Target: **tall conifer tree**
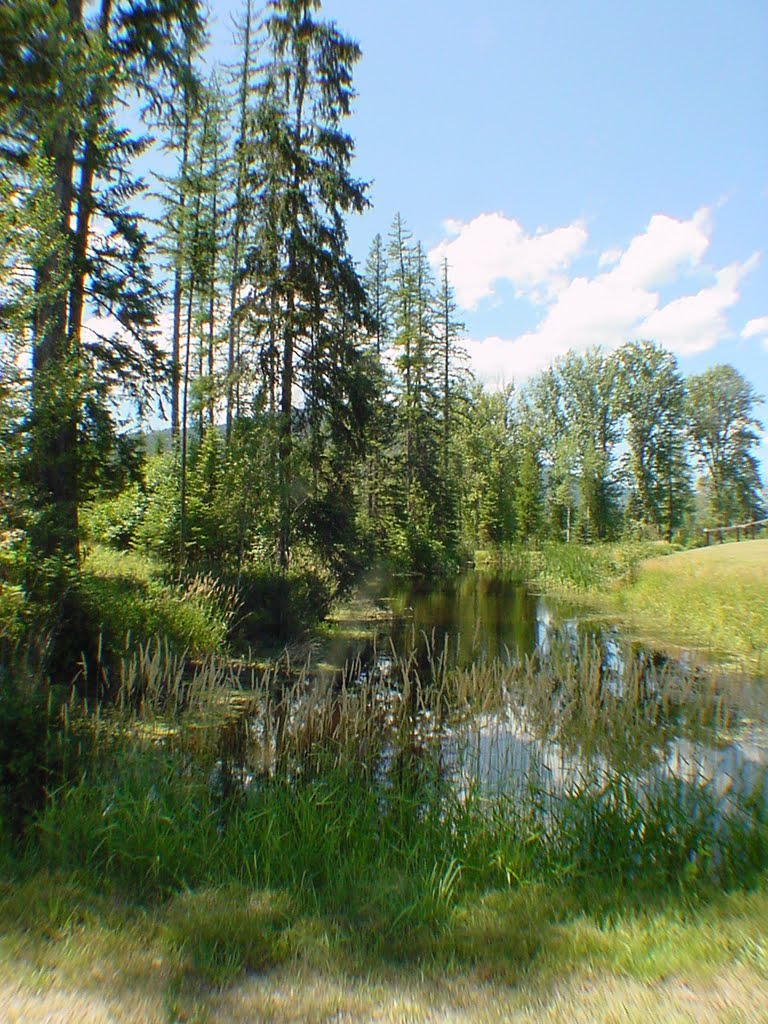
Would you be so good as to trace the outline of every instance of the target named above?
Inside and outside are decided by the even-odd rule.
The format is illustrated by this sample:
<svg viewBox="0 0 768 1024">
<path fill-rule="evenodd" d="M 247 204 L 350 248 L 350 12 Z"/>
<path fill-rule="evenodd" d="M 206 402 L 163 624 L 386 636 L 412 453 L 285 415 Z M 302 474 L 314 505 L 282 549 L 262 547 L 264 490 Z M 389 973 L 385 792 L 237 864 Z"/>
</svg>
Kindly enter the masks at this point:
<svg viewBox="0 0 768 1024">
<path fill-rule="evenodd" d="M 353 95 L 352 70 L 360 55 L 358 45 L 343 36 L 334 24 L 316 18 L 320 0 L 269 0 L 264 21 L 266 57 L 260 91 L 257 144 L 254 155 L 258 202 L 259 235 L 249 255 L 250 279 L 255 301 L 267 312 L 271 366 L 279 359 L 278 460 L 279 494 L 278 560 L 283 569 L 289 565 L 294 499 L 294 391 L 298 382 L 307 394 L 317 394 L 318 367 L 328 357 L 331 340 L 339 336 L 318 324 L 317 309 L 344 311 L 347 316 L 362 317 L 363 290 L 347 252 L 346 214 L 361 211 L 366 206 L 365 187 L 350 174 L 354 143 L 342 126 L 350 113 Z M 344 368 L 345 344 L 336 348 Z"/>
</svg>

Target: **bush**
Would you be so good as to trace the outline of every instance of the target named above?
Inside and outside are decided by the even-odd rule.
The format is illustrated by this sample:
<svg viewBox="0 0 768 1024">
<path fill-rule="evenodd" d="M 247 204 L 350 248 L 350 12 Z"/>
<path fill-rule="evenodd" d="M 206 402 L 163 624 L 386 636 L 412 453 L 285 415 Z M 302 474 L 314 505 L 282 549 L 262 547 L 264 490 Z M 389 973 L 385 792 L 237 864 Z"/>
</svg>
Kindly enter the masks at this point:
<svg viewBox="0 0 768 1024">
<path fill-rule="evenodd" d="M 51 735 L 54 723 L 53 701 L 49 690 L 42 686 L 22 686 L 14 679 L 6 665 L 0 669 L 0 820 L 3 834 L 17 842 L 23 836 L 29 818 L 44 805 L 49 778 L 53 770 Z"/>
<path fill-rule="evenodd" d="M 11 531 L 0 531 L 0 651 L 3 646 L 12 647 L 22 639 L 26 628 L 25 621 L 29 611 L 27 596 L 22 584 L 26 557 L 26 535 L 20 529 Z"/>
<path fill-rule="evenodd" d="M 297 554 L 287 574 L 269 566 L 253 566 L 226 581 L 238 594 L 239 605 L 229 633 L 230 642 L 233 648 L 243 650 L 253 644 L 286 639 L 327 616 L 337 591 L 337 583 L 330 571 Z"/>
<path fill-rule="evenodd" d="M 138 528 L 143 523 L 148 501 L 147 495 L 138 483 L 134 482 L 123 491 L 114 497 L 90 503 L 81 510 L 80 519 L 86 535 L 89 539 L 113 546 L 119 549 L 127 549 L 132 545 Z"/>
<path fill-rule="evenodd" d="M 237 607 L 236 595 L 232 590 L 211 576 L 192 575 L 176 585 L 157 579 L 141 580 L 127 576 L 84 573 L 79 591 L 80 616 L 89 635 L 101 636 L 102 660 L 113 664 L 124 650 L 126 638 L 130 633 L 132 642 L 143 644 L 156 637 L 166 640 L 172 652 L 199 657 L 222 650 L 226 647 L 228 629 Z"/>
<path fill-rule="evenodd" d="M 135 547 L 169 560 L 178 557 L 180 529 L 180 501 L 179 478 L 176 456 L 172 451 L 152 457 L 146 462 L 145 483 L 146 502 L 142 518 L 136 525 L 132 540 Z"/>
</svg>

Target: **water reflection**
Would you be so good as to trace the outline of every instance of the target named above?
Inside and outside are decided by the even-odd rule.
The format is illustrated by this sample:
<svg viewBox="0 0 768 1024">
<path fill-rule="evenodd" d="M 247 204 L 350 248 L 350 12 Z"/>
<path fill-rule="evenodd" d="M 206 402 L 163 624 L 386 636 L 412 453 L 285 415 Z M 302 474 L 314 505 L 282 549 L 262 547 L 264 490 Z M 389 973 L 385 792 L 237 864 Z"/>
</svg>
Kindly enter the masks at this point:
<svg viewBox="0 0 768 1024">
<path fill-rule="evenodd" d="M 353 666 L 344 683 L 362 680 L 397 694 L 408 683 L 412 718 L 409 750 L 415 757 L 426 742 L 440 742 L 442 763 L 460 790 L 479 785 L 485 790 L 510 792 L 522 785 L 557 794 L 617 771 L 630 772 L 645 788 L 665 779 L 704 789 L 714 798 L 727 801 L 732 797 L 765 799 L 768 758 L 764 690 L 746 681 L 714 677 L 684 653 L 674 657 L 629 641 L 618 628 L 590 621 L 564 606 L 534 594 L 516 580 L 479 573 L 433 585 L 401 583 L 372 589 L 366 596 L 382 614 L 363 640 L 340 647 L 336 654 Z M 423 690 L 417 695 L 413 679 Z"/>
</svg>

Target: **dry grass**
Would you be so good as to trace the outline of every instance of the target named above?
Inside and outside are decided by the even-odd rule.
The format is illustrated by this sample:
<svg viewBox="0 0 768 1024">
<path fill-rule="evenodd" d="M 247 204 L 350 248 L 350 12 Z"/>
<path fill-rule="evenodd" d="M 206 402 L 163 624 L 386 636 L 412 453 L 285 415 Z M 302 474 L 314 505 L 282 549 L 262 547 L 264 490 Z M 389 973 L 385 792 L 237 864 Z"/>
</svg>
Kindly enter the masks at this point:
<svg viewBox="0 0 768 1024">
<path fill-rule="evenodd" d="M 163 965 L 157 965 L 156 978 L 139 985 L 114 987 L 112 977 L 99 980 L 96 969 L 81 983 L 70 987 L 49 976 L 37 988 L 9 980 L 0 980 L 0 1009 L 7 1024 L 166 1024 L 253 1024 L 261 1021 L 276 1024 L 372 1024 L 480 1024 L 505 1021 L 520 1024 L 647 1024 L 651 1022 L 708 1024 L 756 1024 L 768 1021 L 768 982 L 763 974 L 743 966 L 714 975 L 705 981 L 676 976 L 646 981 L 588 970 L 555 983 L 510 985 L 472 975 L 429 977 L 408 972 L 386 977 L 370 978 L 292 966 L 263 975 L 252 976 L 220 993 L 189 988 L 175 996 L 163 986 Z"/>
</svg>

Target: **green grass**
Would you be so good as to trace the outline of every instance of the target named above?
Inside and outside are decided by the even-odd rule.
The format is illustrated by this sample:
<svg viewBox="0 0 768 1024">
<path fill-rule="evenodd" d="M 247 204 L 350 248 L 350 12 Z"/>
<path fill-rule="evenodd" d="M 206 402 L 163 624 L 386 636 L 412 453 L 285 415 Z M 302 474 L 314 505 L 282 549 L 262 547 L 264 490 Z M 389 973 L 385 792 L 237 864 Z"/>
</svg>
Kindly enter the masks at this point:
<svg viewBox="0 0 768 1024">
<path fill-rule="evenodd" d="M 758 671 L 768 663 L 768 539 L 714 546 L 675 554 L 667 558 L 648 560 L 640 566 L 635 580 L 611 596 L 609 605 L 640 628 L 669 642 L 695 647 L 720 657 L 728 657 L 745 661 Z"/>
<path fill-rule="evenodd" d="M 20 882 L 0 883 L 0 1000 L 10 984 L 37 995 L 42 1005 L 54 995 L 80 999 L 80 1019 L 96 1019 L 85 1008 L 107 998 L 134 1011 L 108 1019 L 163 1021 L 326 1020 L 343 1011 L 345 1020 L 435 1020 L 435 1000 L 456 1020 L 595 1021 L 728 1020 L 718 989 L 728 977 L 734 986 L 730 1002 L 746 1014 L 764 1005 L 768 982 L 768 946 L 765 941 L 768 883 L 764 877 L 755 888 L 694 901 L 669 894 L 650 907 L 606 911 L 599 900 L 593 909 L 558 885 L 540 883 L 462 897 L 448 912 L 443 926 L 419 959 L 393 963 L 370 949 L 344 940 L 334 919 L 304 911 L 285 893 L 232 885 L 181 893 L 147 905 L 120 897 L 97 883 L 68 875 L 40 873 Z M 692 1012 L 691 1018 L 662 1013 L 665 1005 Z M 410 943 L 405 922 L 399 942 Z M 732 1020 L 764 1020 L 736 1013 Z M 651 1009 L 659 1001 L 658 1017 Z"/>
<path fill-rule="evenodd" d="M 562 680 L 532 664 L 513 670 L 497 664 L 444 674 L 442 688 L 422 688 L 417 677 L 405 675 L 401 692 L 361 687 L 338 694 L 301 680 L 276 704 L 271 680 L 243 696 L 242 717 L 215 717 L 224 694 L 202 681 L 200 695 L 176 693 L 177 706 L 144 700 L 139 709 L 68 718 L 68 743 L 79 742 L 79 778 L 65 777 L 26 830 L 26 846 L 8 861 L 9 870 L 83 878 L 92 887 L 105 886 L 125 900 L 157 900 L 182 907 L 168 927 L 210 981 L 294 954 L 287 923 L 294 918 L 314 922 L 342 960 L 396 964 L 474 962 L 460 909 L 481 903 L 489 893 L 515 894 L 523 900 L 532 887 L 557 896 L 558 914 L 633 914 L 669 898 L 699 901 L 720 887 L 758 884 L 768 861 L 768 829 L 762 802 L 732 792 L 739 813 L 726 812 L 714 789 L 665 773 L 645 784 L 630 773 L 648 764 L 654 744 L 665 744 L 663 726 L 650 723 L 643 699 L 630 711 L 591 686 L 592 674 Z M 475 770 L 475 719 L 493 712 L 500 692 L 507 703 L 528 713 L 528 727 L 582 751 L 580 775 L 562 788 L 547 786 L 533 761 L 498 789 Z M 723 693 L 713 686 L 687 694 L 689 726 L 677 720 L 674 728 L 707 735 L 721 726 L 706 709 L 722 709 Z M 256 928 L 269 931 L 261 946 L 251 928 L 246 892 L 275 894 L 276 917 L 260 901 Z M 451 725 L 450 756 L 429 729 L 446 701 Z M 538 942 L 522 927 L 513 958 L 537 956 Z M 663 702 L 681 698 L 679 680 L 661 681 Z M 504 756 L 504 733 L 489 730 L 485 738 Z M 559 693 L 557 719 L 552 714 L 554 685 Z M 636 749 L 629 749 L 628 732 L 637 732 Z"/>
<path fill-rule="evenodd" d="M 136 552 L 121 552 L 99 545 L 93 545 L 88 550 L 81 577 L 82 603 L 91 629 L 103 634 L 105 646 L 114 654 L 124 652 L 127 637 L 135 644 L 144 644 L 157 638 L 168 643 L 173 651 L 199 657 L 225 650 L 229 624 L 239 605 L 234 591 L 209 575 L 192 576 L 179 583 L 169 581 L 162 565 L 150 556 Z"/>
<path fill-rule="evenodd" d="M 634 633 L 656 644 L 692 647 L 709 656 L 748 665 L 753 672 L 762 670 L 768 661 L 768 540 L 762 539 L 682 551 L 661 542 L 618 543 L 594 545 L 545 544 L 539 549 L 508 548 L 497 552 L 478 552 L 478 568 L 513 573 L 543 592 L 582 602 L 596 611 L 623 619 Z"/>
<path fill-rule="evenodd" d="M 682 990 L 658 1004 L 679 1009 L 691 987 L 701 996 L 696 1019 L 723 1020 L 707 991 L 720 975 L 742 979 L 736 1007 L 760 1006 L 768 971 L 764 926 L 768 903 L 768 822 L 762 802 L 732 790 L 729 806 L 714 788 L 663 772 L 658 782 L 642 782 L 655 753 L 677 733 L 711 742 L 737 728 L 739 715 L 759 716 L 724 679 L 664 674 L 650 681 L 650 702 L 630 674 L 621 697 L 604 688 L 588 651 L 578 659 L 510 666 L 498 661 L 452 671 L 438 664 L 432 685 L 422 685 L 412 659 L 404 655 L 397 667 L 400 687 L 371 681 L 342 689 L 300 677 L 280 698 L 276 671 L 254 681 L 253 689 L 232 693 L 215 667 L 176 689 L 159 661 L 142 669 L 150 696 L 91 714 L 68 704 L 58 741 L 78 757 L 65 775 L 50 779 L 45 807 L 27 822 L 24 843 L 6 847 L 0 866 L 0 1005 L 18 990 L 86 1000 L 70 1016 L 88 1019 L 96 993 L 114 992 L 124 1020 L 325 1020 L 340 1012 L 355 1020 L 441 1020 L 431 1001 L 440 998 L 470 1020 L 648 1020 L 648 994 L 674 979 Z M 556 739 L 564 754 L 581 751 L 585 768 L 572 785 L 559 789 L 526 767 L 515 788 L 489 786 L 474 770 L 473 738 L 503 705 L 540 736 Z M 448 727 L 457 784 L 446 775 L 447 749 L 436 742 L 439 721 Z M 585 1010 L 582 988 L 596 986 L 604 1008 Z M 679 704 L 668 730 L 659 713 Z M 485 729 L 491 744 L 504 744 L 504 733 Z M 36 1020 L 26 1003 L 18 1019 Z"/>
</svg>

